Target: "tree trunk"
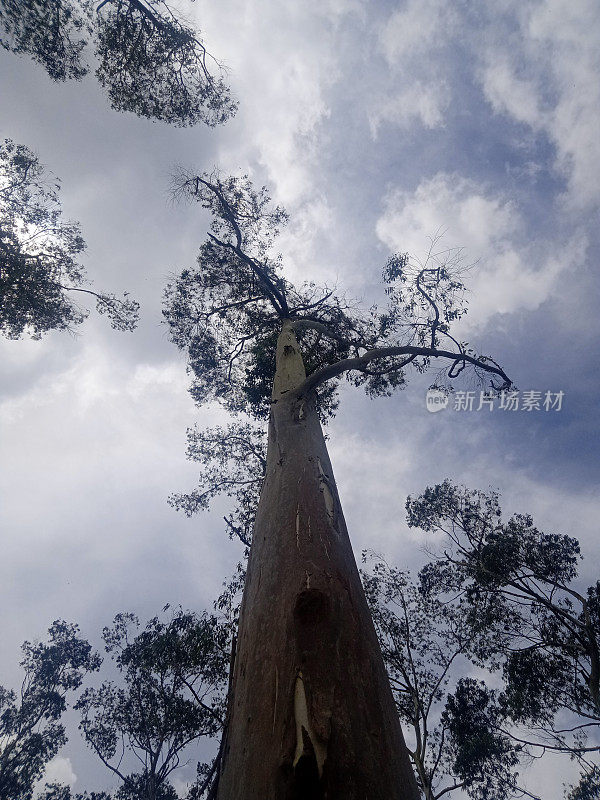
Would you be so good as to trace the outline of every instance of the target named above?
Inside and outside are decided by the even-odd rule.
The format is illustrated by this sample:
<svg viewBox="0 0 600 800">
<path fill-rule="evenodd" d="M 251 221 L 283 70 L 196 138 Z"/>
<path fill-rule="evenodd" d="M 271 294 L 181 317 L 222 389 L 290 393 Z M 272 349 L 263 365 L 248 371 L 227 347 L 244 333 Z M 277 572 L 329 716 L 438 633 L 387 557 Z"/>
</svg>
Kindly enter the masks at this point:
<svg viewBox="0 0 600 800">
<path fill-rule="evenodd" d="M 378 644 L 350 544 L 318 416 L 313 402 L 294 399 L 293 391 L 305 377 L 301 355 L 291 327 L 285 322 L 277 347 L 277 364 L 270 421 L 266 476 L 258 508 L 242 604 L 228 720 L 217 795 L 218 800 L 416 800 L 419 796 Z"/>
</svg>

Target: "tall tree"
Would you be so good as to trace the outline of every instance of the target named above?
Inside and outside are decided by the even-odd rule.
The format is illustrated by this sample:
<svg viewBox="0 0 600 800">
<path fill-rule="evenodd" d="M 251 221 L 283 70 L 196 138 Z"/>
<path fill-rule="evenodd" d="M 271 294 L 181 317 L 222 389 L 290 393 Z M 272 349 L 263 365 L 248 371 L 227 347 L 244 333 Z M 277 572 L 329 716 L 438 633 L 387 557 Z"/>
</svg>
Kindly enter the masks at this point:
<svg viewBox="0 0 600 800">
<path fill-rule="evenodd" d="M 0 26 L 5 32 L 0 38 L 0 46 L 17 54 L 27 54 L 43 66 L 52 80 L 81 79 L 89 72 L 87 48 L 93 42 L 96 60 L 95 76 L 107 92 L 112 107 L 119 111 L 129 111 L 143 117 L 182 126 L 192 125 L 201 121 L 210 126 L 218 125 L 235 113 L 236 107 L 225 82 L 223 68 L 208 51 L 197 33 L 163 0 L 103 0 L 97 3 L 92 0 L 0 0 Z"/>
<path fill-rule="evenodd" d="M 545 533 L 536 528 L 530 515 L 517 513 L 504 523 L 497 493 L 473 490 L 445 481 L 406 501 L 409 524 L 444 536 L 443 552 L 420 572 L 421 591 L 426 594 L 460 594 L 469 607 L 468 628 L 479 625 L 479 608 L 492 603 L 502 621 L 507 643 L 501 663 L 504 687 L 499 701 L 511 736 L 532 753 L 562 752 L 578 762 L 582 770 L 580 786 L 573 789 L 572 798 L 597 797 L 600 747 L 600 581 L 586 589 L 577 580 L 580 549 L 578 540 L 565 535 Z"/>
<path fill-rule="evenodd" d="M 229 627 L 219 623 L 215 616 L 198 615 L 178 609 L 166 623 L 155 617 L 141 630 L 138 619 L 132 614 L 118 614 L 112 627 L 103 629 L 105 646 L 123 677 L 123 685 L 106 681 L 99 689 L 87 688 L 75 706 L 83 715 L 80 727 L 88 744 L 121 784 L 115 795 L 116 800 L 176 800 L 177 795 L 168 778 L 178 766 L 188 746 L 205 736 L 213 737 L 221 730 L 224 716 L 224 691 L 229 660 Z M 138 772 L 127 772 L 132 762 L 138 765 Z"/>
<path fill-rule="evenodd" d="M 174 343 L 188 352 L 193 379 L 192 393 L 199 403 L 217 399 L 230 410 L 269 420 L 266 474 L 256 516 L 242 604 L 230 702 L 217 786 L 210 789 L 220 800 L 266 798 L 416 799 L 418 793 L 373 625 L 350 544 L 319 419 L 335 409 L 337 384 L 343 375 L 372 395 L 388 394 L 405 384 L 408 369 L 426 370 L 434 359 L 446 364 L 446 377 L 452 379 L 469 368 L 490 378 L 493 391 L 511 385 L 507 375 L 491 358 L 476 355 L 450 334 L 450 323 L 461 315 L 462 282 L 451 272 L 453 253 L 439 254 L 433 248 L 422 265 L 403 255 L 390 258 L 383 273 L 390 304 L 385 311 L 357 308 L 330 291 L 311 284 L 296 288 L 282 274 L 281 259 L 272 252 L 273 240 L 287 216 L 281 208 L 271 208 L 266 190 L 255 191 L 248 179 L 210 175 L 180 175 L 178 188 L 213 213 L 211 230 L 199 253 L 199 269 L 185 271 L 168 289 L 165 313 Z"/>
<path fill-rule="evenodd" d="M 457 593 L 450 597 L 444 592 L 420 591 L 419 582 L 411 579 L 409 573 L 390 566 L 380 557 L 363 558 L 370 568 L 362 576 L 399 714 L 410 733 L 411 745 L 409 750 L 424 800 L 436 800 L 461 790 L 474 800 L 505 800 L 525 794 L 518 786 L 516 769 L 523 748 L 502 729 L 506 719 L 495 693 L 484 681 L 464 676 L 475 666 L 493 668 L 511 644 L 511 638 L 505 630 L 506 615 L 489 600 L 478 603 L 478 614 L 473 616 L 471 606 Z"/>
<path fill-rule="evenodd" d="M 95 299 L 97 312 L 108 315 L 112 328 L 131 331 L 137 324 L 139 304 L 129 298 L 126 292 L 121 300 L 112 294 L 98 293 L 90 288 L 83 268 L 78 259 L 86 247 L 78 223 L 63 221 L 59 198 L 60 182 L 48 173 L 32 151 L 7 139 L 0 146 L 0 333 L 15 340 L 26 333 L 37 339 L 50 330 L 70 330 L 86 318 L 88 312 L 75 302 L 75 297 L 87 296 Z"/>
<path fill-rule="evenodd" d="M 24 642 L 22 666 L 25 674 L 19 694 L 0 686 L 0 797 L 10 800 L 30 800 L 35 782 L 42 776 L 45 766 L 66 741 L 65 728 L 59 721 L 66 708 L 66 697 L 79 687 L 86 672 L 97 670 L 101 661 L 87 641 L 78 636 L 78 626 L 55 620 L 49 629 L 49 638 L 47 642 L 38 643 Z"/>
</svg>

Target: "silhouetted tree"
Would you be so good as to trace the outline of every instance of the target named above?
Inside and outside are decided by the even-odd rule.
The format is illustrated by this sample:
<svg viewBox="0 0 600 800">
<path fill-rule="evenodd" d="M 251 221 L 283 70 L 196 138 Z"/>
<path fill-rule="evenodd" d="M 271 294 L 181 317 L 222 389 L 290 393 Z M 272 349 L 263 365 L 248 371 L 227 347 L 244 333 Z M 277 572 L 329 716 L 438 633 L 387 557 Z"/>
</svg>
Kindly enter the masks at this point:
<svg viewBox="0 0 600 800">
<path fill-rule="evenodd" d="M 504 630 L 504 615 L 490 602 L 479 603 L 477 616 L 473 615 L 471 606 L 460 595 L 447 596 L 446 592 L 420 591 L 418 580 L 413 581 L 408 573 L 389 566 L 381 557 L 362 558 L 370 567 L 362 576 L 399 714 L 409 732 L 411 741 L 409 750 L 424 800 L 435 800 L 458 790 L 477 800 L 502 800 L 524 794 L 517 784 L 516 769 L 523 749 L 502 730 L 506 720 L 498 702 L 497 693 L 482 681 L 464 676 L 476 665 L 494 668 L 507 651 L 512 638 Z"/>
<path fill-rule="evenodd" d="M 47 642 L 38 643 L 24 642 L 22 665 L 25 674 L 19 694 L 0 686 L 0 797 L 10 800 L 30 800 L 35 782 L 42 776 L 46 764 L 66 742 L 65 728 L 59 721 L 66 708 L 66 697 L 79 687 L 85 674 L 98 669 L 100 660 L 87 641 L 78 636 L 78 626 L 62 621 L 55 621 L 48 630 L 49 638 Z"/>
<path fill-rule="evenodd" d="M 140 116 L 181 126 L 192 125 L 201 121 L 212 127 L 223 122 L 237 110 L 225 82 L 223 68 L 209 53 L 196 31 L 164 0 L 104 0 L 98 3 L 88 0 L 0 0 L 0 27 L 4 29 L 0 44 L 5 49 L 18 54 L 27 54 L 43 66 L 52 80 L 81 79 L 89 72 L 86 50 L 93 41 L 96 61 L 95 75 L 106 90 L 111 106 L 117 111 L 130 111 Z"/>
<path fill-rule="evenodd" d="M 87 295 L 95 299 L 97 312 L 108 315 L 112 327 L 121 330 L 133 330 L 137 323 L 139 304 L 128 297 L 126 292 L 121 300 L 112 294 L 98 293 L 89 288 L 85 272 L 78 259 L 86 246 L 77 222 L 63 222 L 59 198 L 60 182 L 48 173 L 30 149 L 6 139 L 0 146 L 0 330 L 4 336 L 15 339 L 27 334 L 36 340 L 50 330 L 70 330 L 84 320 L 88 312 L 77 305 L 73 297 Z"/>
<path fill-rule="evenodd" d="M 600 582 L 584 590 L 576 585 L 581 548 L 575 538 L 558 534 L 546 534 L 535 527 L 531 515 L 517 514 L 503 522 L 497 493 L 472 490 L 445 481 L 406 501 L 409 525 L 445 536 L 440 555 L 420 572 L 421 590 L 425 596 L 460 593 L 468 610 L 466 623 L 470 630 L 479 626 L 481 605 L 493 606 L 508 642 L 500 662 L 504 686 L 499 702 L 508 733 L 531 753 L 562 752 L 577 760 L 582 769 L 582 779 L 572 798 L 592 796 L 598 784 L 598 754 L 600 750 L 599 652 L 600 624 Z"/>
<path fill-rule="evenodd" d="M 434 359 L 446 364 L 445 377 L 451 379 L 468 370 L 491 379 L 492 392 L 511 385 L 502 368 L 489 357 L 479 356 L 452 336 L 449 325 L 463 314 L 457 252 L 436 253 L 435 242 L 423 265 L 403 255 L 391 257 L 384 270 L 388 308 L 362 310 L 330 290 L 311 284 L 296 287 L 283 276 L 281 260 L 272 250 L 273 241 L 287 214 L 280 208 L 271 208 L 266 190 L 255 191 L 247 178 L 226 178 L 215 175 L 179 175 L 177 188 L 212 212 L 212 228 L 200 251 L 198 269 L 186 270 L 168 287 L 165 314 L 174 343 L 187 351 L 193 379 L 192 394 L 199 403 L 217 400 L 232 412 L 270 421 L 265 476 L 256 516 L 241 612 L 228 716 L 220 766 L 209 794 L 220 799 L 270 797 L 309 798 L 416 798 L 418 794 L 372 622 L 349 541 L 319 421 L 335 410 L 337 386 L 343 375 L 375 397 L 403 387 L 409 370 L 425 371 Z M 227 451 L 209 446 L 213 432 L 200 441 L 199 449 L 214 453 L 216 466 L 226 463 Z M 201 487 L 192 502 L 202 506 L 212 490 Z"/>
<path fill-rule="evenodd" d="M 578 784 L 574 786 L 569 787 L 570 790 L 567 795 L 567 800 L 597 800 L 600 796 L 600 768 L 596 765 L 587 770 L 582 776 Z"/>
<path fill-rule="evenodd" d="M 222 728 L 224 716 L 225 690 L 230 653 L 230 628 L 212 616 L 177 610 L 167 623 L 155 616 L 141 631 L 138 619 L 133 614 L 118 614 L 112 627 L 104 629 L 105 646 L 123 677 L 123 685 L 105 681 L 99 689 L 87 688 L 75 706 L 82 714 L 81 729 L 88 744 L 110 771 L 120 779 L 121 785 L 115 796 L 117 800 L 176 800 L 177 796 L 168 779 L 180 763 L 181 756 L 188 746 L 202 737 L 214 737 Z M 125 755 L 137 757 L 143 768 L 135 773 L 127 773 Z"/>
<path fill-rule="evenodd" d="M 103 792 L 86 792 L 73 794 L 69 786 L 55 783 L 45 785 L 44 790 L 36 796 L 36 800 L 145 800 L 149 796 L 146 792 L 143 782 L 134 783 L 121 786 L 114 795 Z M 153 796 L 155 800 L 178 800 L 178 796 L 173 787 L 167 784 L 162 784 L 156 788 Z"/>
</svg>

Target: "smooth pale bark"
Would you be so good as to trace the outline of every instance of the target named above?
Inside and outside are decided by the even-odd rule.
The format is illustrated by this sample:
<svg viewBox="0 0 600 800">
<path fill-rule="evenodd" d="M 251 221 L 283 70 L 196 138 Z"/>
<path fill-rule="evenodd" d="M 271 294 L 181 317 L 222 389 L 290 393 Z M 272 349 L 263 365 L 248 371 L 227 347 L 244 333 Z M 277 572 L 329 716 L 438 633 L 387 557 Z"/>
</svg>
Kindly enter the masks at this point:
<svg viewBox="0 0 600 800">
<path fill-rule="evenodd" d="M 419 796 L 372 622 L 350 544 L 318 416 L 312 401 L 295 399 L 293 391 L 305 377 L 299 349 L 290 325 L 285 322 L 278 342 L 277 365 L 270 422 L 266 477 L 258 509 L 243 599 L 217 800 L 416 800 Z"/>
</svg>

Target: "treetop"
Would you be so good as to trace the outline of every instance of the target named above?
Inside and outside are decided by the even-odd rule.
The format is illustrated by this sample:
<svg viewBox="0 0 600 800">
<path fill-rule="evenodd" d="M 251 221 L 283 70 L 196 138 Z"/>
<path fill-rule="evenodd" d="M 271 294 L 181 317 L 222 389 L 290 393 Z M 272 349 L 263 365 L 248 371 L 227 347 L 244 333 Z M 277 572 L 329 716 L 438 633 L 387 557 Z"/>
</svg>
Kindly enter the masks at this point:
<svg viewBox="0 0 600 800">
<path fill-rule="evenodd" d="M 382 276 L 388 307 L 364 307 L 328 286 L 309 282 L 296 286 L 285 276 L 282 256 L 274 250 L 276 237 L 288 218 L 283 208 L 271 204 L 267 188 L 255 189 L 248 176 L 225 176 L 216 171 L 199 175 L 179 169 L 174 178 L 174 195 L 196 201 L 209 211 L 212 219 L 206 241 L 201 245 L 196 268 L 186 269 L 166 287 L 164 315 L 173 341 L 188 353 L 193 380 L 192 394 L 199 403 L 217 399 L 233 412 L 242 411 L 259 418 L 268 414 L 275 363 L 275 346 L 283 321 L 290 320 L 302 351 L 307 377 L 297 394 L 316 393 L 322 417 L 335 412 L 337 387 L 342 375 L 372 396 L 388 395 L 405 385 L 409 366 L 422 373 L 438 358 L 445 364 L 434 384 L 448 387 L 465 370 L 495 393 L 512 385 L 504 370 L 491 357 L 477 354 L 465 343 L 455 338 L 450 327 L 467 312 L 460 249 L 442 249 L 435 237 L 423 263 L 405 253 L 391 256 L 384 267 Z"/>
</svg>

